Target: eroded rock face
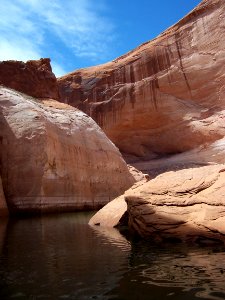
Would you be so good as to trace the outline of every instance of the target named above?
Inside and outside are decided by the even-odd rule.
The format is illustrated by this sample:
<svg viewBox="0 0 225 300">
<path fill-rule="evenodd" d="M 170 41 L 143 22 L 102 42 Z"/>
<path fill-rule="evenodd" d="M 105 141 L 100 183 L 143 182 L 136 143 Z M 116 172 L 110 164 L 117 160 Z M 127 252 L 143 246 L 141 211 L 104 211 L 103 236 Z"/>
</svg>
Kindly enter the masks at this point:
<svg viewBox="0 0 225 300">
<path fill-rule="evenodd" d="M 52 73 L 52 69 L 50 63 L 50 59 L 45 58 L 38 60 L 30 60 L 25 63 L 21 61 L 4 61 L 0 62 L 0 84 L 5 86 L 19 91 L 31 96 L 38 98 L 49 98 L 58 99 L 58 90 L 56 76 Z"/>
<path fill-rule="evenodd" d="M 73 77 L 79 74 L 80 80 L 81 102 L 76 104 L 81 106 L 93 116 L 109 136 L 125 154 L 127 161 L 133 160 L 133 166 L 149 174 L 152 179 L 136 188 L 130 188 L 124 195 L 108 204 L 89 221 L 91 225 L 98 224 L 102 226 L 117 226 L 124 214 L 128 213 L 130 229 L 139 235 L 154 240 L 193 241 L 201 243 L 218 240 L 225 242 L 225 164 L 225 97 L 224 90 L 225 80 L 224 71 L 225 55 L 223 38 L 225 34 L 225 2 L 218 0 L 205 0 L 197 8 L 177 24 L 152 41 L 145 44 L 112 62 L 101 66 L 78 71 L 60 79 L 62 94 L 63 84 L 67 85 L 67 100 L 70 101 L 69 94 Z M 138 156 L 144 158 L 143 162 L 138 160 Z M 82 103 L 82 97 L 86 100 Z M 127 202 L 127 213 L 125 202 Z"/>
<path fill-rule="evenodd" d="M 89 209 L 95 209 L 102 206 L 122 193 L 135 182 L 118 150 L 106 136 L 95 122 L 84 113 L 64 104 L 51 100 L 38 101 L 35 99 L 6 88 L 0 88 L 0 110 L 1 114 L 0 123 L 1 130 L 0 134 L 1 174 L 6 199 L 11 212 L 26 211 L 47 211 Z"/>
<path fill-rule="evenodd" d="M 225 134 L 225 75 L 224 71 L 225 55 L 224 45 L 225 27 L 225 2 L 221 0 L 204 0 L 196 9 L 175 25 L 153 40 L 146 43 L 113 61 L 103 65 L 79 70 L 58 79 L 61 100 L 80 108 L 92 116 L 103 129 L 107 135 L 119 148 L 122 152 L 150 159 L 169 154 L 175 154 L 192 150 L 202 146 L 207 147 L 223 138 Z M 215 161 L 213 157 L 208 156 L 208 159 Z"/>
<path fill-rule="evenodd" d="M 125 193 L 125 199 L 128 206 L 129 224 L 130 228 L 143 237 L 148 237 L 154 240 L 172 239 L 190 241 L 203 242 L 207 239 L 212 241 L 217 239 L 224 242 L 225 226 L 225 165 L 216 165 L 204 167 L 180 170 L 176 172 L 168 172 L 163 174 L 135 189 L 131 189 Z"/>
</svg>

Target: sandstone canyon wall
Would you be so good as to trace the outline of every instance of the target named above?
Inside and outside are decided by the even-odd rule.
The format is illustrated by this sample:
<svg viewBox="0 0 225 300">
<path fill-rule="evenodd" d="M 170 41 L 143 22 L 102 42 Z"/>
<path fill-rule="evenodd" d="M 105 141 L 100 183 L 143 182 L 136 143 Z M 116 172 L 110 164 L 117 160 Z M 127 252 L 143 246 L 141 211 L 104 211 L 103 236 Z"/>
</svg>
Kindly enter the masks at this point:
<svg viewBox="0 0 225 300">
<path fill-rule="evenodd" d="M 38 98 L 49 98 L 58 99 L 58 90 L 57 81 L 55 76 L 52 72 L 52 69 L 50 63 L 50 59 L 46 58 L 38 60 L 30 60 L 25 63 L 21 61 L 4 61 L 0 62 L 0 84 L 5 86 L 19 91 L 31 96 Z"/>
<path fill-rule="evenodd" d="M 125 153 L 148 159 L 190 151 L 202 152 L 198 150 L 211 148 L 208 154 L 205 150 L 204 161 L 221 162 L 221 155 L 218 161 L 218 143 L 224 146 L 225 126 L 225 75 L 224 71 L 225 55 L 224 41 L 225 33 L 225 2 L 221 0 L 204 0 L 192 12 L 152 41 L 146 43 L 111 62 L 99 66 L 78 70 L 58 79 L 60 100 L 80 108 L 90 115 L 103 129 L 109 138 Z M 186 158 L 190 162 L 196 155 Z"/>
<path fill-rule="evenodd" d="M 132 187 L 121 196 L 111 202 L 102 209 L 90 220 L 89 224 L 110 227 L 118 226 L 125 220 L 132 232 L 155 241 L 185 241 L 206 244 L 225 240 L 224 236 L 225 204 L 225 76 L 224 68 L 225 60 L 224 38 L 225 34 L 225 2 L 221 0 L 204 0 L 187 16 L 156 38 L 112 62 L 93 68 L 79 70 L 59 79 L 60 94 L 66 96 L 67 101 L 84 109 L 100 124 L 106 133 L 125 154 L 127 158 L 132 159 L 136 168 L 154 175 L 150 181 Z M 75 104 L 73 95 L 76 91 L 80 96 Z"/>
<path fill-rule="evenodd" d="M 85 209 L 95 209 L 105 204 L 122 193 L 135 182 L 118 150 L 106 136 L 95 122 L 84 113 L 72 107 L 53 100 L 45 100 L 41 101 L 1 86 L 0 91 L 0 155 L 0 171 L 5 195 L 10 212 L 29 211 L 33 212 L 44 211 L 59 211 Z"/>
</svg>

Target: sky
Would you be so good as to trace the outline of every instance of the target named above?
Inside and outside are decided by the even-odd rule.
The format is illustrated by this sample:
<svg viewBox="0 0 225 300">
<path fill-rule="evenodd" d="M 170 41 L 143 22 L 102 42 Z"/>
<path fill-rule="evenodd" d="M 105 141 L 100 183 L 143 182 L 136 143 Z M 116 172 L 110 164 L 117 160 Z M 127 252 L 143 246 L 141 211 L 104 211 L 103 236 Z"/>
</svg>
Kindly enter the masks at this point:
<svg viewBox="0 0 225 300">
<path fill-rule="evenodd" d="M 80 68 L 101 64 L 114 59 L 136 47 L 142 43 L 152 39 L 183 17 L 197 5 L 202 1 L 198 0 L 108 0 L 0 0 L 0 7 L 1 14 L 0 23 L 0 60 L 19 60 L 26 61 L 32 59 L 39 59 L 42 57 L 50 57 L 53 70 L 57 77 Z"/>
</svg>

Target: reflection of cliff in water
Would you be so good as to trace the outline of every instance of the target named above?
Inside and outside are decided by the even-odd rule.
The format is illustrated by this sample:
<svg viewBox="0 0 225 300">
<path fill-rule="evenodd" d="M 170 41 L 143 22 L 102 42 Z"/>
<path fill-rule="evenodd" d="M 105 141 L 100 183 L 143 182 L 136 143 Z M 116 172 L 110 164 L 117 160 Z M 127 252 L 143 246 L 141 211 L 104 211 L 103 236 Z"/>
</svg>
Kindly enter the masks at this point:
<svg viewBox="0 0 225 300">
<path fill-rule="evenodd" d="M 154 246 L 150 242 L 142 241 L 129 241 L 116 230 L 98 227 L 90 227 L 87 223 L 91 215 L 86 213 L 76 213 L 74 214 L 54 215 L 24 219 L 13 219 L 6 223 L 0 223 L 0 299 L 6 299 L 17 298 L 25 300 L 30 299 L 71 299 L 77 300 L 96 299 L 107 300 L 111 299 L 118 300 L 174 300 L 225 299 L 225 254 L 224 249 L 208 248 L 190 248 L 181 244 L 165 244 Z"/>
<path fill-rule="evenodd" d="M 126 240 L 119 234 L 114 236 L 114 241 L 109 242 L 107 238 L 100 234 L 96 234 L 87 224 L 90 214 L 80 213 L 75 214 L 51 215 L 42 217 L 23 219 L 16 219 L 10 220 L 7 231 L 7 235 L 4 242 L 2 254 L 0 252 L 0 299 L 6 299 L 20 295 L 21 299 L 38 298 L 42 296 L 43 299 L 57 299 L 61 298 L 76 299 L 88 299 L 97 295 L 103 295 L 116 285 L 116 284 L 122 277 L 128 264 L 129 246 Z M 118 243 L 120 247 L 116 246 L 117 240 L 121 238 Z"/>
<path fill-rule="evenodd" d="M 0 254 L 1 256 L 2 249 L 5 241 L 7 226 L 8 222 L 8 218 L 1 218 L 0 221 Z"/>
<path fill-rule="evenodd" d="M 171 299 L 175 300 L 186 299 L 225 299 L 225 249 L 199 248 L 190 248 L 187 246 L 169 244 L 164 246 L 155 247 L 146 242 L 140 241 L 138 242 L 133 242 L 129 261 L 130 269 L 120 281 L 120 289 L 114 289 L 107 295 L 119 295 L 118 299 L 140 299 L 145 300 L 162 299 Z"/>
</svg>

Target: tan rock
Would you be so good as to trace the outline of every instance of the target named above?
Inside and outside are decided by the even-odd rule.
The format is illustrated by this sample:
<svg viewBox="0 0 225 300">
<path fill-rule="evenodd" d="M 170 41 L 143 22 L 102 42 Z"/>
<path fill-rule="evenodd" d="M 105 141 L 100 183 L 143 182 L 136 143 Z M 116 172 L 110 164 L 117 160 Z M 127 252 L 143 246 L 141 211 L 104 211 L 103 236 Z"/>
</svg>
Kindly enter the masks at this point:
<svg viewBox="0 0 225 300">
<path fill-rule="evenodd" d="M 49 98 L 58 99 L 58 90 L 57 81 L 55 76 L 52 72 L 52 69 L 50 63 L 50 59 L 46 58 L 38 60 L 30 60 L 25 63 L 21 61 L 4 61 L 0 62 L 0 84 L 5 86 L 19 91 L 31 96 L 38 98 Z"/>
<path fill-rule="evenodd" d="M 225 165 L 215 165 L 198 168 L 193 168 L 181 170 L 174 172 L 169 172 L 162 174 L 134 190 L 130 190 L 125 193 L 125 199 L 128 205 L 129 227 L 143 237 L 149 237 L 154 240 L 160 240 L 170 238 L 174 238 L 189 241 L 197 241 L 201 242 L 204 238 L 213 239 L 225 240 L 224 236 L 225 232 Z"/>
<path fill-rule="evenodd" d="M 117 145 L 122 152 L 150 159 L 194 150 L 200 147 L 210 147 L 225 136 L 225 77 L 224 73 L 225 53 L 224 49 L 225 23 L 225 2 L 221 0 L 203 0 L 199 6 L 179 22 L 151 41 L 144 44 L 111 62 L 99 66 L 78 70 L 58 79 L 61 100 L 80 108 L 93 117 L 106 133 L 109 138 Z M 216 162 L 219 152 L 212 156 L 205 156 L 206 161 Z M 220 151 L 222 148 L 216 148 L 212 151 Z"/>
<path fill-rule="evenodd" d="M 128 164 L 127 166 L 128 166 L 129 171 L 135 179 L 136 183 L 137 182 L 143 181 L 148 180 L 146 181 L 150 180 L 150 176 L 147 174 L 145 174 L 138 169 L 133 166 L 132 166 Z"/>
<path fill-rule="evenodd" d="M 95 209 L 102 206 L 121 194 L 135 182 L 118 150 L 106 136 L 95 122 L 84 113 L 66 105 L 58 104 L 52 100 L 39 102 L 35 99 L 6 88 L 0 88 L 0 96 L 1 130 L 0 134 L 1 142 L 1 171 L 4 191 L 10 211 L 45 211 L 91 209 Z"/>
<path fill-rule="evenodd" d="M 126 225 L 128 224 L 127 205 L 125 198 L 126 194 L 141 186 L 146 182 L 150 180 L 144 176 L 143 175 L 142 180 L 138 180 L 131 188 L 122 195 L 111 201 L 101 209 L 90 219 L 89 224 L 89 225 L 94 226 L 94 225 L 99 226 L 105 228 L 109 228 Z"/>
<path fill-rule="evenodd" d="M 124 195 L 122 195 L 115 199 L 110 202 L 101 209 L 90 219 L 89 224 L 93 226 L 94 225 L 103 227 L 107 227 L 111 228 L 116 226 L 119 225 L 122 218 L 126 212 L 127 210 L 127 205 L 124 199 Z"/>
</svg>

